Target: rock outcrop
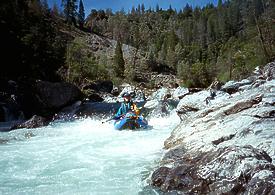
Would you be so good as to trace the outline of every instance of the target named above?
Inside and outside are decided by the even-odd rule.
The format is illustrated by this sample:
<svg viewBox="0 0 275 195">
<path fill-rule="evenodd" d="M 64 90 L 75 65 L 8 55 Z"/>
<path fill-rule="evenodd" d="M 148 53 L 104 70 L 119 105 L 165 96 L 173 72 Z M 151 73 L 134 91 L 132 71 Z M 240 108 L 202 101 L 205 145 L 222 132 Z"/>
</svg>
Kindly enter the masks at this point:
<svg viewBox="0 0 275 195">
<path fill-rule="evenodd" d="M 30 125 L 21 124 L 35 115 L 38 115 L 47 118 L 47 121 L 51 119 L 53 115 L 65 107 L 70 105 L 78 100 L 82 100 L 84 96 L 80 90 L 74 85 L 69 83 L 61 82 L 54 83 L 45 81 L 37 80 L 38 81 L 30 80 L 21 80 L 17 81 L 11 81 L 3 82 L 2 84 L 4 87 L 0 89 L 0 131 L 9 131 L 16 128 L 23 128 L 28 126 L 33 127 Z M 38 122 L 39 125 L 34 125 L 34 127 L 46 125 L 48 124 L 43 122 Z M 40 119 L 38 120 L 36 116 L 34 121 L 41 121 Z"/>
<path fill-rule="evenodd" d="M 122 48 L 123 56 L 125 63 L 125 73 L 128 74 L 134 70 L 134 77 L 133 79 L 137 82 L 145 82 L 147 87 L 155 87 L 161 84 L 166 87 L 170 87 L 171 85 L 175 85 L 175 83 L 179 83 L 179 79 L 176 78 L 174 71 L 171 71 L 169 67 L 156 62 L 159 70 L 155 70 L 149 67 L 148 64 L 146 54 L 141 50 L 129 45 L 122 44 Z M 112 64 L 115 52 L 116 44 L 117 46 L 117 41 L 112 39 L 94 34 L 86 33 L 88 34 L 82 35 L 82 36 L 86 44 L 88 49 L 96 58 L 104 60 L 106 64 Z"/>
<path fill-rule="evenodd" d="M 75 86 L 69 83 L 53 83 L 45 81 L 37 81 L 35 84 L 34 88 L 35 88 L 36 95 L 42 106 L 46 109 L 57 109 L 57 110 L 74 102 L 81 99 L 83 95 L 79 89 Z"/>
<path fill-rule="evenodd" d="M 208 92 L 203 91 L 184 96 L 178 105 L 178 110 L 190 109 L 182 117 L 182 121 L 165 142 L 164 145 L 165 152 L 160 164 L 161 166 L 152 173 L 151 180 L 151 184 L 163 192 L 173 192 L 176 194 L 275 194 L 275 138 L 275 82 L 272 71 L 274 66 L 271 62 L 264 70 L 267 69 L 267 75 L 261 75 L 252 82 L 247 80 L 232 85 L 233 82 L 227 83 L 212 101 L 208 106 L 204 101 Z M 256 87 L 254 83 L 259 83 Z"/>
</svg>

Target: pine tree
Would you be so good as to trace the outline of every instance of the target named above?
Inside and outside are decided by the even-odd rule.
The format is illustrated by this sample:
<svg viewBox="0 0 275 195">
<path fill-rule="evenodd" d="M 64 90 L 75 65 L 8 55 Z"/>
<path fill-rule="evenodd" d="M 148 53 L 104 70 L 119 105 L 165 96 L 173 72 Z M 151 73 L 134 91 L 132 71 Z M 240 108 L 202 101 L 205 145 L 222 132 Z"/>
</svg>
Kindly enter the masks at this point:
<svg viewBox="0 0 275 195">
<path fill-rule="evenodd" d="M 136 14 L 136 11 L 134 6 L 132 6 L 131 13 L 133 16 Z"/>
<path fill-rule="evenodd" d="M 185 18 L 190 17 L 192 16 L 192 7 L 187 3 L 183 10 L 183 13 L 184 17 L 187 17 Z"/>
<path fill-rule="evenodd" d="M 156 60 L 155 58 L 153 49 L 151 48 L 149 51 L 149 53 L 146 61 L 148 69 L 149 67 L 151 71 L 155 71 L 155 70 L 157 66 Z"/>
<path fill-rule="evenodd" d="M 53 17 L 57 17 L 59 15 L 59 11 L 58 7 L 56 3 L 54 3 L 52 9 L 51 10 L 51 14 Z"/>
<path fill-rule="evenodd" d="M 116 75 L 117 76 L 121 78 L 123 78 L 124 77 L 125 63 L 123 56 L 122 47 L 122 45 L 120 41 L 117 41 L 116 50 L 115 48 L 114 63 L 114 68 Z"/>
<path fill-rule="evenodd" d="M 156 6 L 156 12 L 159 12 L 160 10 L 158 3 Z"/>
<path fill-rule="evenodd" d="M 139 3 L 138 5 L 137 12 L 139 16 L 141 13 L 141 5 Z"/>
<path fill-rule="evenodd" d="M 172 5 L 170 3 L 168 10 L 168 12 L 173 12 Z"/>
<path fill-rule="evenodd" d="M 146 13 L 145 12 L 145 6 L 142 2 L 141 9 L 142 14 Z"/>
<path fill-rule="evenodd" d="M 64 8 L 64 12 L 66 21 L 70 24 L 76 24 L 76 15 L 77 17 L 76 8 L 77 10 L 76 1 L 78 0 L 62 0 L 62 4 Z"/>
<path fill-rule="evenodd" d="M 218 8 L 222 7 L 222 0 L 218 0 Z"/>
<path fill-rule="evenodd" d="M 85 13 L 84 6 L 82 0 L 80 0 L 79 4 L 78 19 L 79 26 L 82 30 L 83 28 L 83 27 L 85 19 Z"/>
<path fill-rule="evenodd" d="M 42 6 L 44 10 L 48 11 L 49 9 L 48 3 L 47 0 L 42 0 L 41 3 Z"/>
<path fill-rule="evenodd" d="M 174 51 L 175 49 L 175 47 L 178 41 L 177 35 L 176 35 L 174 30 L 172 30 L 168 33 L 167 38 L 167 44 L 168 48 L 169 48 Z"/>
</svg>

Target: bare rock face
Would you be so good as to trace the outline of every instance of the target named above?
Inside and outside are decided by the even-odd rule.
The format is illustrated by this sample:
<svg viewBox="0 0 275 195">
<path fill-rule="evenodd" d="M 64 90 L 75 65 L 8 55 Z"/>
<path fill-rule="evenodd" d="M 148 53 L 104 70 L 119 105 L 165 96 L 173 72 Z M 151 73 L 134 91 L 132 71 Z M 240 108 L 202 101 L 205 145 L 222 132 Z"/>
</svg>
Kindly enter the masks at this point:
<svg viewBox="0 0 275 195">
<path fill-rule="evenodd" d="M 229 94 L 224 91 L 218 91 L 216 96 L 209 105 L 205 104 L 204 100 L 207 95 L 208 91 L 202 91 L 184 96 L 179 102 L 177 110 L 185 110 L 184 116 L 182 121 L 173 131 L 170 136 L 164 143 L 165 152 L 161 161 L 161 167 L 155 170 L 151 177 L 151 184 L 164 193 L 187 194 L 275 194 L 275 138 L 275 80 L 273 79 L 262 82 L 262 78 L 252 82 L 241 82 L 242 89 L 235 93 Z M 253 86 L 258 83 L 257 87 Z"/>
<path fill-rule="evenodd" d="M 36 94 L 42 105 L 46 108 L 55 108 L 59 109 L 76 101 L 81 99 L 83 94 L 81 92 L 77 87 L 71 84 L 67 83 L 53 83 L 45 81 L 38 81 L 35 85 L 35 87 L 37 94 Z"/>
<path fill-rule="evenodd" d="M 89 46 L 91 50 L 95 52 L 99 50 L 104 50 L 102 49 L 106 48 L 110 47 L 112 43 L 111 43 L 109 39 L 105 38 L 103 38 L 95 34 L 92 34 L 86 37 L 86 41 Z"/>
<path fill-rule="evenodd" d="M 239 102 L 225 111 L 223 112 L 227 115 L 234 114 L 242 111 L 243 110 L 250 108 L 255 104 L 258 104 L 262 99 L 262 97 L 260 96 L 253 99 L 249 100 L 248 100 L 241 102 Z"/>
</svg>

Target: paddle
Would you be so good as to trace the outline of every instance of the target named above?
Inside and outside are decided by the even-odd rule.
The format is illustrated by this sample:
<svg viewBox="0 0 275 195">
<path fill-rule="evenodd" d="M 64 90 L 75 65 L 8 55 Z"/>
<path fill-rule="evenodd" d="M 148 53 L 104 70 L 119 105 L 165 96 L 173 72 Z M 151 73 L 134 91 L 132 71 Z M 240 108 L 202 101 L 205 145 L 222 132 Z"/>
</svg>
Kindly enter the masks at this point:
<svg viewBox="0 0 275 195">
<path fill-rule="evenodd" d="M 119 116 L 115 116 L 106 120 L 107 121 L 102 121 L 102 125 L 103 124 L 112 120 L 116 120 L 122 117 L 123 116 L 124 116 L 124 114 Z"/>
<path fill-rule="evenodd" d="M 102 121 L 102 125 L 103 124 L 112 120 L 113 120 L 113 116 L 112 118 L 105 120 L 107 121 Z"/>
</svg>

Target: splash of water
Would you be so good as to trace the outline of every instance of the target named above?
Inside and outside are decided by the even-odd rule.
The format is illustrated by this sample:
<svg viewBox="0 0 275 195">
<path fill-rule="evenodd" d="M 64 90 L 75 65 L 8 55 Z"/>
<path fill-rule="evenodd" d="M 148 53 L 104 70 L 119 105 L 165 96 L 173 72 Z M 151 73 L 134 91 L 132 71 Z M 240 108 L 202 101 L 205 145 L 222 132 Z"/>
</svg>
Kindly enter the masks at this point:
<svg viewBox="0 0 275 195">
<path fill-rule="evenodd" d="M 179 119 L 174 115 L 168 118 L 153 118 L 149 120 L 149 124 L 154 128 L 148 130 L 140 131 L 115 131 L 112 123 L 101 124 L 101 121 L 93 119 L 84 119 L 72 122 L 64 122 L 54 123 L 47 127 L 36 129 L 24 129 L 0 134 L 0 140 L 9 140 L 8 143 L 0 145 L 0 150 L 1 154 L 0 161 L 1 170 L 0 177 L 0 194 L 138 194 L 148 183 L 147 179 L 157 163 L 162 153 L 163 142 L 169 135 L 172 129 L 179 123 Z"/>
</svg>

